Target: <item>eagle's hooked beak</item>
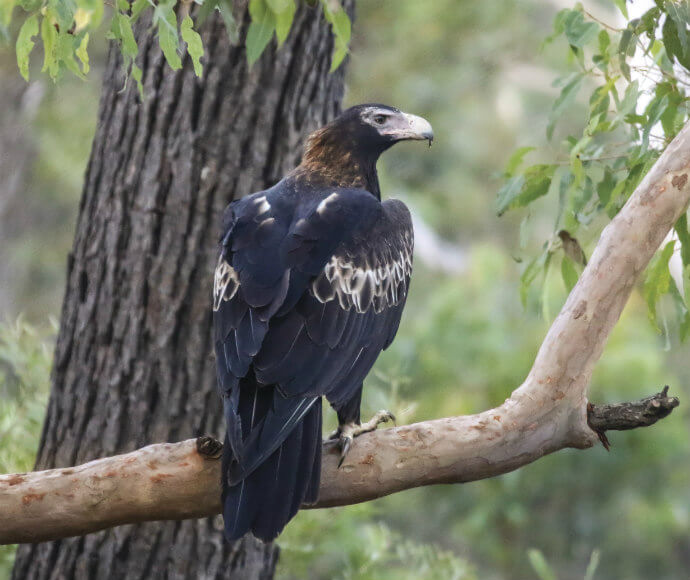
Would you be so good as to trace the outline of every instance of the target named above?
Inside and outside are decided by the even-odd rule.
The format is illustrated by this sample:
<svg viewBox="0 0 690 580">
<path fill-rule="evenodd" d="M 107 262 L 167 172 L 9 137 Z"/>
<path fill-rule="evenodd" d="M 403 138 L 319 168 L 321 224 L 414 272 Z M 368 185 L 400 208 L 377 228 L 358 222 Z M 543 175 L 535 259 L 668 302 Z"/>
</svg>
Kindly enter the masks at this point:
<svg viewBox="0 0 690 580">
<path fill-rule="evenodd" d="M 434 136 L 433 129 L 429 122 L 424 118 L 414 115 L 401 112 L 394 125 L 386 133 L 397 140 L 427 140 L 431 146 Z"/>
</svg>

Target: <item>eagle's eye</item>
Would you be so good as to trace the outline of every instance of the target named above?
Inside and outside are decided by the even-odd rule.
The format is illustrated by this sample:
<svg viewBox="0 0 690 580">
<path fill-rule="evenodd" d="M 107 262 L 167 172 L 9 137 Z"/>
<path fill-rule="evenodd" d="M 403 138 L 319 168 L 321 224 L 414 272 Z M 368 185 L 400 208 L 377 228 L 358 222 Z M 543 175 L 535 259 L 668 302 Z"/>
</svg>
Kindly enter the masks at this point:
<svg viewBox="0 0 690 580">
<path fill-rule="evenodd" d="M 386 121 L 387 120 L 387 116 L 382 114 L 378 114 L 373 117 L 374 122 L 379 125 L 383 125 Z"/>
</svg>

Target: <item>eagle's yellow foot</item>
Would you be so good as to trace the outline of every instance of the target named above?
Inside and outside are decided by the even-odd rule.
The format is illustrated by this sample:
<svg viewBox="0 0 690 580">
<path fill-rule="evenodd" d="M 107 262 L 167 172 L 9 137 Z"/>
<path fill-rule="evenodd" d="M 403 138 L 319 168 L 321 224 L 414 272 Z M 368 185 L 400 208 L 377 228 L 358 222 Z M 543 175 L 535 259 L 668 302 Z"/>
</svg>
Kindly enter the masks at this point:
<svg viewBox="0 0 690 580">
<path fill-rule="evenodd" d="M 363 433 L 375 431 L 379 424 L 391 421 L 395 422 L 395 416 L 390 411 L 382 410 L 376 413 L 370 420 L 364 423 L 357 423 L 353 422 L 340 425 L 329 437 L 327 443 L 339 443 L 341 452 L 338 468 L 341 466 L 350 449 L 354 438 Z"/>
</svg>

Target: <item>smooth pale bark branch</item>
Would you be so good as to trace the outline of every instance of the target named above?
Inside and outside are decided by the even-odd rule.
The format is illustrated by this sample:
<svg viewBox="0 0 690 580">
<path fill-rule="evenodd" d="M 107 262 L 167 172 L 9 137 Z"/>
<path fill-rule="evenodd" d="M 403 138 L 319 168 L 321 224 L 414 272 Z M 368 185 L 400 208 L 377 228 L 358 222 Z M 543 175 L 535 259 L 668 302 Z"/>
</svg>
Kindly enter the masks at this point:
<svg viewBox="0 0 690 580">
<path fill-rule="evenodd" d="M 0 476 L 0 506 L 4 507 L 0 515 L 0 544 L 44 541 L 91 532 L 123 524 L 155 520 L 196 518 L 220 514 L 221 443 L 209 436 L 177 443 L 154 444 L 130 453 L 96 460 L 77 467 L 19 474 Z M 668 386 L 662 392 L 635 402 L 596 406 L 590 405 L 590 423 L 605 441 L 605 431 L 611 429 L 629 429 L 650 425 L 669 414 L 679 403 L 677 398 L 667 396 Z M 348 478 L 340 478 L 334 468 L 338 456 L 330 446 L 325 451 L 328 472 L 335 472 L 335 478 L 318 503 L 305 508 L 316 508 L 359 502 Z M 398 445 L 404 455 L 409 450 L 407 429 L 414 433 L 414 439 L 419 440 L 422 423 L 380 432 L 401 439 Z M 355 464 L 348 462 L 340 469 L 348 475 L 381 459 L 371 453 Z M 436 482 L 436 474 L 417 473 L 414 481 L 407 482 L 407 488 Z M 480 466 L 467 479 L 477 479 L 483 476 Z M 362 480 L 362 486 L 372 486 L 371 481 Z M 370 490 L 365 493 L 377 495 L 376 490 Z M 374 439 L 373 434 L 367 434 L 366 439 Z"/>
<path fill-rule="evenodd" d="M 546 336 L 527 379 L 500 407 L 475 415 L 440 419 L 366 434 L 357 439 L 341 469 L 336 469 L 337 453 L 325 453 L 318 507 L 352 504 L 422 485 L 471 481 L 505 473 L 565 447 L 590 448 L 599 436 L 588 424 L 587 389 L 593 368 L 637 280 L 676 220 L 686 211 L 690 200 L 690 124 L 679 133 L 610 224 L 604 230 L 591 259 Z M 153 520 L 199 517 L 219 513 L 219 462 L 206 459 L 198 452 L 194 439 L 176 444 L 153 445 L 127 455 L 98 460 L 78 467 L 0 477 L 0 543 L 33 542 L 81 534 L 121 524 Z"/>
</svg>

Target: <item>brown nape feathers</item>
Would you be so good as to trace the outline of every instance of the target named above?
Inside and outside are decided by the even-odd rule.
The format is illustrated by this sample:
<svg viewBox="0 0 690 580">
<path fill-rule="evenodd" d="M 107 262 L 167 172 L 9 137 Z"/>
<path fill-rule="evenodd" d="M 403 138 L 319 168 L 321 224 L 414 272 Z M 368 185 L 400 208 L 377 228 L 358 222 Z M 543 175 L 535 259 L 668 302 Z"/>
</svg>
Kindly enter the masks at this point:
<svg viewBox="0 0 690 580">
<path fill-rule="evenodd" d="M 355 152 L 355 145 L 350 139 L 343 139 L 343 135 L 332 126 L 326 126 L 314 132 L 308 137 L 302 162 L 291 174 L 296 178 L 311 183 L 342 187 L 367 188 L 366 172 L 362 169 L 363 162 Z"/>
</svg>

